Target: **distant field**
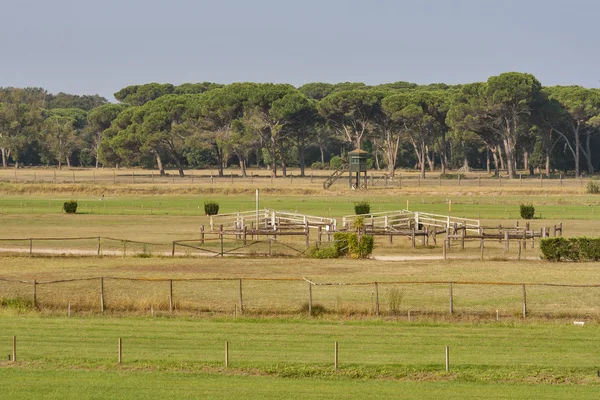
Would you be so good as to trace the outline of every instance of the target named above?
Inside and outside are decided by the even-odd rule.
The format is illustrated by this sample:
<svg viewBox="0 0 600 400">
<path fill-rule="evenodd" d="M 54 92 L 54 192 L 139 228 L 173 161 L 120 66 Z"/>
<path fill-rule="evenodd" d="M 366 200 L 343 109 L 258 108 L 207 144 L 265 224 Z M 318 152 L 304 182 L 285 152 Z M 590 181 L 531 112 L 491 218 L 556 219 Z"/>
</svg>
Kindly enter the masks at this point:
<svg viewBox="0 0 600 400">
<path fill-rule="evenodd" d="M 579 327 L 568 324 L 441 324 L 362 322 L 328 322 L 324 321 L 223 319 L 213 321 L 157 318 L 43 318 L 26 315 L 7 315 L 5 311 L 0 317 L 0 336 L 7 338 L 3 346 L 5 353 L 10 353 L 9 338 L 16 334 L 18 346 L 18 365 L 0 362 L 0 381 L 10 382 L 3 393 L 11 398 L 78 396 L 84 398 L 115 396 L 121 398 L 175 398 L 189 395 L 259 397 L 289 398 L 322 396 L 331 393 L 333 398 L 396 397 L 398 390 L 411 390 L 410 398 L 429 397 L 435 393 L 448 393 L 449 398 L 480 397 L 498 397 L 498 389 L 507 397 L 592 398 L 597 392 L 600 380 L 596 375 L 597 360 L 589 355 L 600 352 L 597 341 L 598 325 Z M 340 371 L 333 372 L 333 342 L 338 340 Z M 123 365 L 117 365 L 117 337 L 123 339 Z M 224 341 L 230 342 L 230 368 L 224 368 Z M 444 346 L 450 346 L 450 374 L 444 371 Z"/>
</svg>

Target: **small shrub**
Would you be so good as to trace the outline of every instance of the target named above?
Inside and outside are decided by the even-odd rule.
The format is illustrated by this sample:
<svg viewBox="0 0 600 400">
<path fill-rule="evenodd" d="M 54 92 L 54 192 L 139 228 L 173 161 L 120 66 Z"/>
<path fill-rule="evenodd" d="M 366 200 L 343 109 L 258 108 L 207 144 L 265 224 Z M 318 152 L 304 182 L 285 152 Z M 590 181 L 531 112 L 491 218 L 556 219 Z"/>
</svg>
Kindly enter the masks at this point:
<svg viewBox="0 0 600 400">
<path fill-rule="evenodd" d="M 0 307 L 5 308 L 9 308 L 19 310 L 29 310 L 33 309 L 33 304 L 32 300 L 20 297 L 10 297 L 8 298 L 0 298 Z"/>
<path fill-rule="evenodd" d="M 344 256 L 348 254 L 349 250 L 349 239 L 352 235 L 357 236 L 353 233 L 343 232 L 334 232 L 334 245 L 339 256 Z"/>
<path fill-rule="evenodd" d="M 587 193 L 590 194 L 596 194 L 600 193 L 600 187 L 598 183 L 594 180 L 590 180 L 587 184 Z"/>
<path fill-rule="evenodd" d="M 334 156 L 330 159 L 329 166 L 333 169 L 337 169 L 341 167 L 343 163 L 343 160 L 338 156 Z"/>
<path fill-rule="evenodd" d="M 356 215 L 369 214 L 370 212 L 370 203 L 367 201 L 359 201 L 354 204 L 354 208 L 355 212 Z"/>
<path fill-rule="evenodd" d="M 396 288 L 391 288 L 390 290 L 389 288 L 387 295 L 388 305 L 391 313 L 396 314 L 400 311 L 400 307 L 403 299 L 403 293 Z"/>
<path fill-rule="evenodd" d="M 374 247 L 374 237 L 371 235 L 361 235 L 360 240 L 356 234 L 349 237 L 348 244 L 349 252 L 352 258 L 358 259 L 362 259 L 367 258 L 371 255 Z"/>
<path fill-rule="evenodd" d="M 460 176 L 460 179 L 466 179 L 466 175 L 461 173 L 451 174 L 453 173 L 443 173 L 445 174 L 440 174 L 440 178 L 443 179 L 450 179 L 448 180 L 454 179 L 458 179 Z"/>
<path fill-rule="evenodd" d="M 311 169 L 315 170 L 319 170 L 328 169 L 329 165 L 325 163 L 317 162 L 315 162 L 311 164 Z"/>
<path fill-rule="evenodd" d="M 314 304 L 313 302 L 311 310 L 311 315 L 314 316 L 319 316 L 326 313 L 327 309 L 323 305 L 319 304 Z M 302 313 L 308 313 L 309 307 L 309 306 L 308 302 L 304 302 L 300 309 L 301 314 Z"/>
<path fill-rule="evenodd" d="M 204 203 L 204 208 L 205 214 L 209 216 L 212 215 L 217 215 L 219 211 L 219 204 L 213 201 L 209 201 Z"/>
<path fill-rule="evenodd" d="M 331 259 L 340 257 L 337 246 L 333 245 L 318 247 L 314 245 L 309 248 L 309 257 L 317 259 Z"/>
<path fill-rule="evenodd" d="M 535 209 L 533 205 L 531 204 L 521 204 L 520 207 L 520 212 L 521 218 L 526 219 L 533 219 L 535 213 Z"/>
<path fill-rule="evenodd" d="M 353 223 L 353 227 L 358 231 L 362 231 L 365 227 L 364 217 L 362 216 L 356 216 Z"/>
<path fill-rule="evenodd" d="M 63 207 L 64 212 L 70 214 L 75 214 L 77 211 L 78 204 L 77 201 L 73 200 L 69 200 L 71 201 L 64 202 Z"/>
</svg>

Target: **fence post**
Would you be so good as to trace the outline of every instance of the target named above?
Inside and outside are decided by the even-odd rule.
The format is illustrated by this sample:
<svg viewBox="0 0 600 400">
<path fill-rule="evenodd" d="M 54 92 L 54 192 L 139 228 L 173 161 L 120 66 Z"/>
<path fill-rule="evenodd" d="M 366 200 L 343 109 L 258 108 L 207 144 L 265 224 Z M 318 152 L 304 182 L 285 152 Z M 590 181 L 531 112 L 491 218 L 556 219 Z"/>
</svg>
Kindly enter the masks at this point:
<svg viewBox="0 0 600 400">
<path fill-rule="evenodd" d="M 527 303 L 526 288 L 525 284 L 522 285 L 523 297 L 523 318 L 526 318 L 527 314 Z"/>
<path fill-rule="evenodd" d="M 17 358 L 16 343 L 16 336 L 13 336 L 12 349 L 12 362 L 15 363 L 17 362 Z"/>
<path fill-rule="evenodd" d="M 117 173 L 113 172 L 113 184 L 116 184 L 116 174 Z"/>
<path fill-rule="evenodd" d="M 220 246 L 220 256 L 223 257 L 223 226 L 221 223 L 220 228 L 219 234 Z"/>
<path fill-rule="evenodd" d="M 321 246 L 322 240 L 322 227 L 320 226 L 318 227 L 317 240 L 317 247 Z"/>
<path fill-rule="evenodd" d="M 271 246 L 271 240 L 273 240 L 269 237 L 267 237 L 268 247 L 268 256 L 270 257 L 272 255 Z"/>
<path fill-rule="evenodd" d="M 445 351 L 445 368 L 446 372 L 449 372 L 450 368 L 450 359 L 449 346 L 446 346 Z"/>
<path fill-rule="evenodd" d="M 509 236 L 508 231 L 505 231 L 504 234 L 504 250 L 506 254 L 509 250 Z"/>
<path fill-rule="evenodd" d="M 378 317 L 380 313 L 379 298 L 378 284 L 379 283 L 375 282 L 375 291 L 376 309 L 376 314 Z"/>
<path fill-rule="evenodd" d="M 229 365 L 229 343 L 230 342 L 226 341 L 225 346 L 225 366 L 228 367 Z"/>
<path fill-rule="evenodd" d="M 72 172 L 72 182 L 74 185 L 75 181 L 75 175 L 73 170 Z"/>
<path fill-rule="evenodd" d="M 336 372 L 338 369 L 338 341 L 335 341 L 334 350 L 334 368 Z"/>
<path fill-rule="evenodd" d="M 104 288 L 103 277 L 101 277 L 100 280 L 100 298 L 101 308 L 101 312 L 104 312 L 105 310 L 105 303 L 104 292 Z"/>
<path fill-rule="evenodd" d="M 170 255 L 175 256 L 175 247 L 176 243 L 174 240 L 172 243 L 172 254 Z"/>
<path fill-rule="evenodd" d="M 121 364 L 122 362 L 122 338 L 118 338 L 118 364 Z"/>
<path fill-rule="evenodd" d="M 239 279 L 239 306 L 240 314 L 243 314 L 243 304 L 242 279 Z"/>
<path fill-rule="evenodd" d="M 309 248 L 310 246 L 310 238 L 309 240 L 310 231 L 308 226 L 308 222 L 305 222 L 305 240 L 306 248 Z"/>
<path fill-rule="evenodd" d="M 413 228 L 411 234 L 411 247 L 414 249 L 416 247 L 415 232 L 415 228 Z"/>
<path fill-rule="evenodd" d="M 204 244 L 205 232 L 205 228 L 203 224 L 200 229 L 200 244 Z"/>
<path fill-rule="evenodd" d="M 482 239 L 484 238 L 480 239 L 480 257 L 482 261 L 484 258 L 484 239 Z"/>
<path fill-rule="evenodd" d="M 449 287 L 449 308 L 450 314 L 453 314 L 453 284 L 454 283 L 450 282 Z"/>
<path fill-rule="evenodd" d="M 172 279 L 169 279 L 169 311 L 172 312 L 173 312 L 173 283 Z"/>
<path fill-rule="evenodd" d="M 247 244 L 247 227 L 248 226 L 244 225 L 243 230 L 243 238 L 244 246 L 248 245 Z"/>
<path fill-rule="evenodd" d="M 309 281 L 308 283 L 308 312 L 309 316 L 312 316 L 312 285 Z"/>
<path fill-rule="evenodd" d="M 95 175 L 95 171 L 93 171 L 93 183 L 95 186 L 96 182 Z"/>
<path fill-rule="evenodd" d="M 126 256 L 126 242 L 127 244 L 126 240 L 122 240 L 123 246 L 123 258 L 127 257 Z"/>
<path fill-rule="evenodd" d="M 519 239 L 518 244 L 518 261 L 522 260 L 521 259 L 522 243 Z"/>
<path fill-rule="evenodd" d="M 37 281 L 35 278 L 33 281 L 33 307 L 36 308 L 37 306 Z"/>
<path fill-rule="evenodd" d="M 31 237 L 29 240 L 29 255 L 32 256 L 32 248 L 33 240 Z"/>
<path fill-rule="evenodd" d="M 447 259 L 447 241 L 445 240 L 443 244 L 443 259 Z"/>
</svg>

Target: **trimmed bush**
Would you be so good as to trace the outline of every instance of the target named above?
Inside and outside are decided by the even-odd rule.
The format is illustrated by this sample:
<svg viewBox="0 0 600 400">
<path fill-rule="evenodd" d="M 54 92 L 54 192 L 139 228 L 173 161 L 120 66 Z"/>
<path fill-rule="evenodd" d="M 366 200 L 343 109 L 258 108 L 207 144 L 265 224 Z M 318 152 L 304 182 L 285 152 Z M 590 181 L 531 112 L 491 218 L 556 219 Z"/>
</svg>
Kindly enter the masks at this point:
<svg viewBox="0 0 600 400">
<path fill-rule="evenodd" d="M 331 259 L 340 257 L 337 246 L 333 245 L 324 246 L 318 247 L 314 245 L 309 248 L 309 257 L 319 259 Z"/>
<path fill-rule="evenodd" d="M 579 237 L 567 238 L 557 237 L 559 238 L 545 238 L 540 241 L 540 248 L 542 252 L 542 258 L 551 261 L 576 261 L 574 262 L 596 261 L 600 261 L 600 238 Z"/>
<path fill-rule="evenodd" d="M 215 202 L 211 201 L 209 201 L 204 203 L 204 208 L 205 214 L 209 216 L 212 215 L 217 215 L 219 211 L 219 204 Z"/>
<path fill-rule="evenodd" d="M 311 169 L 315 170 L 319 170 L 328 169 L 329 167 L 328 163 L 314 162 L 311 164 Z"/>
<path fill-rule="evenodd" d="M 526 219 L 532 219 L 534 218 L 535 210 L 534 206 L 531 204 L 521 204 L 520 207 L 520 212 L 521 218 Z"/>
<path fill-rule="evenodd" d="M 354 204 L 354 208 L 355 212 L 356 215 L 369 214 L 370 212 L 370 203 L 367 201 L 359 201 Z"/>
<path fill-rule="evenodd" d="M 359 241 L 355 234 L 350 241 L 349 239 L 349 250 L 352 258 L 368 258 L 372 253 L 374 246 L 374 237 L 371 235 L 362 235 Z"/>
<path fill-rule="evenodd" d="M 598 183 L 594 180 L 590 180 L 587 184 L 587 193 L 590 194 L 596 194 L 600 193 L 600 187 Z"/>
<path fill-rule="evenodd" d="M 69 200 L 71 201 L 64 202 L 63 207 L 64 212 L 70 214 L 75 214 L 77 211 L 78 204 L 77 201 L 73 200 Z"/>
<path fill-rule="evenodd" d="M 334 246 L 336 247 L 337 253 L 341 256 L 347 255 L 349 252 L 349 241 L 351 236 L 356 236 L 356 233 L 342 232 L 335 232 L 334 235 Z"/>
<path fill-rule="evenodd" d="M 338 156 L 334 156 L 330 159 L 329 166 L 333 169 L 337 169 L 341 167 L 343 163 L 343 160 Z"/>
</svg>

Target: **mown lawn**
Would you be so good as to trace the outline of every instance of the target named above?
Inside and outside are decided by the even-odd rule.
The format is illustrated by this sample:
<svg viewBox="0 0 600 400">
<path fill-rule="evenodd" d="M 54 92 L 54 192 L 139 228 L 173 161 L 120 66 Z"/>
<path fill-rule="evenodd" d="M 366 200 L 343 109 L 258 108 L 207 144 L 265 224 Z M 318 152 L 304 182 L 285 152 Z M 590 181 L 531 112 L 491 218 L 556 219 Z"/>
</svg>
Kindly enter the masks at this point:
<svg viewBox="0 0 600 400">
<path fill-rule="evenodd" d="M 0 350 L 10 355 L 12 334 L 17 336 L 18 363 L 0 362 L 0 381 L 11 382 L 3 391 L 12 398 L 58 397 L 105 398 L 171 398 L 192 397 L 309 398 L 320 397 L 347 398 L 434 397 L 446 392 L 450 398 L 480 397 L 503 398 L 567 398 L 592 396 L 599 388 L 597 353 L 600 349 L 597 339 L 600 328 L 594 324 L 583 327 L 557 323 L 480 324 L 406 323 L 373 321 L 365 322 L 241 319 L 217 319 L 207 320 L 156 318 L 59 318 L 5 312 L 0 317 L 0 336 L 5 338 Z M 333 371 L 334 341 L 339 341 L 340 371 Z M 230 341 L 230 368 L 224 368 L 224 341 Z M 117 365 L 117 337 L 123 339 L 123 364 Z M 444 371 L 444 346 L 450 346 L 450 374 Z"/>
</svg>

